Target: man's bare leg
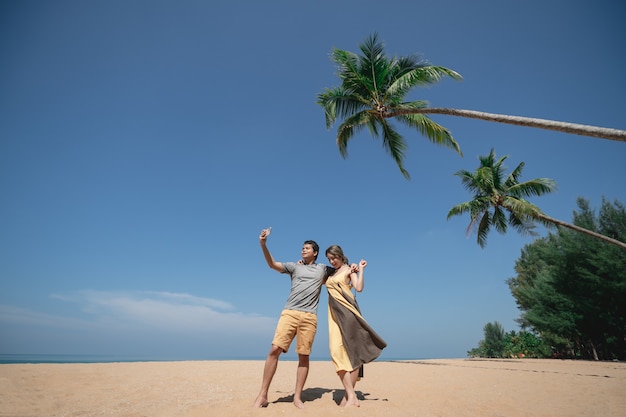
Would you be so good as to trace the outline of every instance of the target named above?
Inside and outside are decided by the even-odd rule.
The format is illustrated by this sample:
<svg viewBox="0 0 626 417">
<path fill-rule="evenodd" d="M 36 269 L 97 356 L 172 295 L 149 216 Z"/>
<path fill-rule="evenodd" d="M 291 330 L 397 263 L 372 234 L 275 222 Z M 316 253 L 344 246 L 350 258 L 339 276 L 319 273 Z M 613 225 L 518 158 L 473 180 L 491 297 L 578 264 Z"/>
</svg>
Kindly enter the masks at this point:
<svg viewBox="0 0 626 417">
<path fill-rule="evenodd" d="M 301 397 L 304 386 L 308 375 L 309 369 L 309 355 L 298 354 L 298 366 L 296 380 L 296 384 L 294 396 L 294 405 L 298 408 L 305 408 Z"/>
<path fill-rule="evenodd" d="M 253 404 L 253 408 L 260 408 L 268 405 L 268 393 L 270 385 L 277 368 L 279 357 L 283 350 L 277 346 L 273 345 L 272 346 L 265 362 L 261 389 Z"/>
</svg>

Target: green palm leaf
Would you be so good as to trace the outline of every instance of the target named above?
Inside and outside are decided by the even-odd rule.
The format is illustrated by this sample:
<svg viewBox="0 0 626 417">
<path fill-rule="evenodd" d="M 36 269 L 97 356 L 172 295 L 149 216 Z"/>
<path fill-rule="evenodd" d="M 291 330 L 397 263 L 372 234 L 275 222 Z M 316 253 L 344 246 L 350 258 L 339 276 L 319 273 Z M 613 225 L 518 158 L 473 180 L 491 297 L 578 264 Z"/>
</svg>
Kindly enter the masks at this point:
<svg viewBox="0 0 626 417">
<path fill-rule="evenodd" d="M 431 120 L 428 116 L 415 112 L 429 106 L 425 101 L 408 102 L 405 97 L 414 87 L 431 85 L 446 77 L 461 79 L 460 75 L 454 71 L 443 67 L 433 66 L 416 57 L 389 58 L 385 55 L 384 46 L 378 39 L 377 34 L 373 34 L 359 46 L 361 54 L 356 54 L 335 48 L 331 53 L 331 58 L 336 65 L 341 86 L 324 90 L 317 97 L 317 103 L 324 109 L 326 125 L 329 129 L 339 119 L 343 119 L 337 130 L 337 142 L 341 156 L 347 157 L 347 145 L 350 139 L 360 131 L 364 125 L 368 126 L 370 134 L 375 137 L 381 136 L 383 147 L 393 158 L 403 175 L 408 179 L 410 175 L 403 165 L 407 145 L 405 140 L 386 119 L 395 118 L 401 123 L 412 128 L 435 144 L 448 147 L 461 154 L 460 147 L 447 129 Z M 367 112 L 369 116 L 364 116 L 362 112 Z"/>
<path fill-rule="evenodd" d="M 520 163 L 509 175 L 505 175 L 504 163 L 508 156 L 498 158 L 493 148 L 488 155 L 478 157 L 480 165 L 473 173 L 466 170 L 457 171 L 455 175 L 460 177 L 463 187 L 473 194 L 473 199 L 455 206 L 448 212 L 448 218 L 470 212 L 470 224 L 468 228 L 468 233 L 476 230 L 478 244 L 482 247 L 486 246 L 488 233 L 492 228 L 501 233 L 506 233 L 508 226 L 515 228 L 521 234 L 534 234 L 535 221 L 545 225 L 553 226 L 553 224 L 545 220 L 545 216 L 538 207 L 524 199 L 524 197 L 540 195 L 553 191 L 556 187 L 555 181 L 549 179 L 541 178 L 525 182 L 519 182 L 525 163 Z"/>
<path fill-rule="evenodd" d="M 520 163 L 509 175 L 505 177 L 503 164 L 507 156 L 497 159 L 494 148 L 487 156 L 479 156 L 480 165 L 473 173 L 466 170 L 459 170 L 454 174 L 460 178 L 464 188 L 473 194 L 473 199 L 453 206 L 448 213 L 447 218 L 470 213 L 470 222 L 467 228 L 468 235 L 476 229 L 477 237 L 477 242 L 481 247 L 485 247 L 489 231 L 494 228 L 501 233 L 505 233 L 508 226 L 515 228 L 521 235 L 536 235 L 535 227 L 537 223 L 547 227 L 561 226 L 591 236 L 620 247 L 626 250 L 626 243 L 573 224 L 567 223 L 550 217 L 543 213 L 540 208 L 526 200 L 525 197 L 540 196 L 556 190 L 556 181 L 545 178 L 539 178 L 524 182 L 519 182 L 524 164 Z"/>
</svg>

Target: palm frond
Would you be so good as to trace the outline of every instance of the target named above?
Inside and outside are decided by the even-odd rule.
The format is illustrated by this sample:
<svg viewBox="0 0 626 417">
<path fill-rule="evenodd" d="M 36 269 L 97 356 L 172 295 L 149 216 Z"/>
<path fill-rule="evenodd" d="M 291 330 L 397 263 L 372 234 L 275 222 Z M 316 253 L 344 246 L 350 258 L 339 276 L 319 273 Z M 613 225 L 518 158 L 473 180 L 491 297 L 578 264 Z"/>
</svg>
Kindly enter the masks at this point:
<svg viewBox="0 0 626 417">
<path fill-rule="evenodd" d="M 482 215 L 483 212 L 488 211 L 491 206 L 491 201 L 489 197 L 490 196 L 475 195 L 473 200 L 471 200 L 471 212 L 472 216 Z"/>
<path fill-rule="evenodd" d="M 510 186 L 508 189 L 512 195 L 524 197 L 540 196 L 551 192 L 556 190 L 556 183 L 554 180 L 546 178 L 539 178 L 531 180 L 522 183 L 518 183 Z"/>
<path fill-rule="evenodd" d="M 549 221 L 547 216 L 542 211 L 539 207 L 523 199 L 508 196 L 504 201 L 503 206 L 507 208 L 512 215 L 517 217 L 525 222 L 538 222 L 548 229 L 556 227 L 554 226 L 556 225 Z"/>
<path fill-rule="evenodd" d="M 401 172 L 406 179 L 410 179 L 410 175 L 403 165 L 404 156 L 407 146 L 404 138 L 384 119 L 379 121 L 382 127 L 383 148 L 392 156 Z"/>
<path fill-rule="evenodd" d="M 359 69 L 358 65 L 359 61 L 359 56 L 349 51 L 342 50 L 337 48 L 333 48 L 331 52 L 331 59 L 337 66 L 337 74 L 339 78 L 343 80 L 348 79 L 355 76 L 359 74 Z"/>
<path fill-rule="evenodd" d="M 324 110 L 326 125 L 327 129 L 331 127 L 335 122 L 337 117 L 337 102 L 340 98 L 344 96 L 343 92 L 340 87 L 332 89 L 326 89 L 321 93 L 317 95 L 317 102 Z"/>
<path fill-rule="evenodd" d="M 375 137 L 379 137 L 379 129 L 382 125 L 381 126 L 380 120 L 374 117 L 370 117 L 366 124 L 367 127 L 372 137 L 377 138 Z"/>
<path fill-rule="evenodd" d="M 378 41 L 377 34 L 374 34 L 364 43 L 359 47 L 363 53 L 359 58 L 359 67 L 361 76 L 369 80 L 370 83 L 373 82 L 373 84 L 369 90 L 376 99 L 377 103 L 383 96 L 382 91 L 386 90 L 386 80 L 390 65 L 384 53 L 384 44 Z"/>
<path fill-rule="evenodd" d="M 367 111 L 362 111 L 351 116 L 345 119 L 343 123 L 339 126 L 336 140 L 340 153 L 343 158 L 347 158 L 347 146 L 350 139 L 357 133 L 361 131 L 364 127 L 369 126 L 371 116 Z"/>
<path fill-rule="evenodd" d="M 538 213 L 541 213 L 541 210 L 535 205 L 521 198 L 515 197 L 517 196 L 508 195 L 503 197 L 502 206 L 509 210 L 520 214 L 525 216 L 536 217 Z"/>
<path fill-rule="evenodd" d="M 536 219 L 513 211 L 509 211 L 509 224 L 516 229 L 518 233 L 524 236 L 536 236 L 539 234 L 535 231 L 536 227 L 535 223 Z"/>
<path fill-rule="evenodd" d="M 400 57 L 389 62 L 386 86 L 385 99 L 387 101 L 391 101 L 395 97 L 405 97 L 408 92 L 419 83 L 413 81 L 417 75 L 415 71 L 429 64 L 422 63 L 412 57 Z"/>
<path fill-rule="evenodd" d="M 474 178 L 474 174 L 472 172 L 465 170 L 459 170 L 453 175 L 460 177 L 462 184 L 466 190 L 474 194 L 480 191 L 477 187 L 477 184 Z"/>
<path fill-rule="evenodd" d="M 522 162 L 509 174 L 509 175 L 505 181 L 504 184 L 506 187 L 510 187 L 518 183 L 521 176 L 522 171 L 526 163 Z"/>
<path fill-rule="evenodd" d="M 470 212 L 470 207 L 471 201 L 467 201 L 456 205 L 452 207 L 449 211 L 447 215 L 447 216 L 448 221 L 451 217 L 464 214 L 465 213 Z"/>
<path fill-rule="evenodd" d="M 478 157 L 480 164 L 481 167 L 494 167 L 496 158 L 495 149 L 492 148 L 489 154 L 484 156 L 480 156 Z M 506 158 L 506 155 L 505 157 L 502 158 Z"/>
<path fill-rule="evenodd" d="M 341 87 L 337 87 L 333 89 L 327 89 L 325 90 L 317 96 L 317 103 L 323 107 L 325 113 L 326 123 L 326 127 L 329 128 L 336 122 L 337 117 L 348 117 L 369 107 L 369 101 L 358 95 L 348 93 Z"/>
<path fill-rule="evenodd" d="M 449 212 L 447 216 L 448 221 L 453 216 L 470 213 L 470 222 L 465 230 L 468 237 L 476 227 L 478 220 L 484 217 L 490 207 L 488 199 L 479 198 L 462 203 L 461 203 L 453 207 Z"/>
<path fill-rule="evenodd" d="M 428 138 L 433 143 L 453 149 L 459 154 L 462 155 L 462 154 L 459 144 L 454 139 L 449 130 L 433 121 L 425 115 L 421 114 L 404 114 L 397 117 L 397 119 L 410 127 L 415 128 L 420 133 Z"/>
<path fill-rule="evenodd" d="M 392 112 L 399 111 L 411 112 L 411 110 L 421 109 L 429 107 L 427 101 L 420 100 L 408 102 L 402 101 L 396 101 L 392 99 L 388 99 L 388 107 Z"/>
<path fill-rule="evenodd" d="M 494 171 L 489 167 L 482 167 L 477 169 L 473 175 L 474 185 L 476 189 L 480 190 L 481 193 L 485 195 L 492 195 L 495 188 L 496 182 L 494 178 Z"/>
<path fill-rule="evenodd" d="M 342 82 L 341 87 L 349 94 L 357 94 L 363 96 L 370 96 L 376 89 L 376 84 L 368 74 L 363 72 L 359 56 L 351 52 L 338 49 L 332 50 L 332 59 L 338 66 L 338 75 Z"/>
<path fill-rule="evenodd" d="M 489 233 L 491 225 L 490 214 L 487 210 L 483 215 L 477 228 L 477 242 L 483 249 L 486 245 L 487 237 Z"/>
<path fill-rule="evenodd" d="M 504 234 L 507 229 L 507 218 L 505 210 L 500 207 L 496 206 L 493 213 L 491 217 L 492 223 L 495 229 L 500 233 Z"/>
<path fill-rule="evenodd" d="M 375 32 L 369 36 L 359 47 L 362 53 L 363 53 L 363 57 L 371 61 L 375 61 L 379 57 L 384 55 L 384 47 L 383 43 L 378 41 L 378 34 L 379 33 Z"/>
<path fill-rule="evenodd" d="M 443 67 L 413 63 L 413 67 L 408 67 L 402 71 L 402 67 L 399 70 L 398 76 L 390 86 L 389 84 L 388 93 L 395 95 L 396 91 L 405 93 L 412 88 L 420 86 L 429 86 L 438 82 L 446 76 L 459 80 L 463 78 L 460 75 L 454 71 Z M 411 65 L 410 60 L 404 65 Z"/>
</svg>

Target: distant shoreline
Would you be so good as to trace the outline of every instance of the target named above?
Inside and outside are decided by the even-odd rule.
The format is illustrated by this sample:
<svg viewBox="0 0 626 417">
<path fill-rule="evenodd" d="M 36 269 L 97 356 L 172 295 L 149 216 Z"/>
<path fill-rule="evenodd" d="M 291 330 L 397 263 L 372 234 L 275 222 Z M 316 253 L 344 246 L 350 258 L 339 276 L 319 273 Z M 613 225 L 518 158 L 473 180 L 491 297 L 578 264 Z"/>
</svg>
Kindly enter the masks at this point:
<svg viewBox="0 0 626 417">
<path fill-rule="evenodd" d="M 202 358 L 198 357 L 194 358 L 170 357 L 155 357 L 136 355 L 108 355 L 86 354 L 0 354 L 0 364 L 46 364 L 83 363 L 87 364 L 104 363 L 108 363 L 157 362 L 173 362 L 196 361 L 261 361 L 265 360 L 265 356 L 244 357 L 212 357 Z M 436 359 L 468 359 L 466 358 L 382 358 L 377 361 L 383 362 L 386 361 L 410 361 Z M 330 361 L 330 357 L 319 356 L 315 356 L 310 358 L 313 361 Z M 281 361 L 298 360 L 295 358 L 286 358 L 281 357 Z"/>
<path fill-rule="evenodd" d="M 154 357 L 123 355 L 66 354 L 0 354 L 0 365 L 7 364 L 95 364 L 118 363 L 165 362 L 187 362 L 210 361 L 264 361 L 265 357 L 258 356 L 254 357 L 189 358 L 171 357 Z M 515 358 L 480 358 L 460 357 L 458 358 L 379 358 L 374 362 L 416 363 L 422 361 L 426 362 L 441 361 L 453 361 L 464 360 L 477 362 L 484 361 L 516 362 L 522 360 Z M 570 360 L 584 362 L 609 363 L 626 363 L 621 361 L 594 361 L 583 359 L 562 359 L 564 362 Z M 311 357 L 311 361 L 322 362 L 330 361 L 329 357 Z M 296 361 L 296 358 L 281 358 L 281 362 Z M 550 359 L 535 359 L 525 358 L 528 360 L 545 361 Z"/>
<path fill-rule="evenodd" d="M 104 363 L 109 363 L 154 362 L 169 362 L 192 361 L 225 360 L 264 360 L 264 357 L 250 357 L 246 358 L 242 357 L 234 358 L 196 358 L 164 357 L 154 357 L 135 355 L 106 355 L 84 354 L 0 354 L 0 364 L 40 364 L 53 363 L 58 364 L 69 363 L 83 363 L 87 364 Z"/>
</svg>

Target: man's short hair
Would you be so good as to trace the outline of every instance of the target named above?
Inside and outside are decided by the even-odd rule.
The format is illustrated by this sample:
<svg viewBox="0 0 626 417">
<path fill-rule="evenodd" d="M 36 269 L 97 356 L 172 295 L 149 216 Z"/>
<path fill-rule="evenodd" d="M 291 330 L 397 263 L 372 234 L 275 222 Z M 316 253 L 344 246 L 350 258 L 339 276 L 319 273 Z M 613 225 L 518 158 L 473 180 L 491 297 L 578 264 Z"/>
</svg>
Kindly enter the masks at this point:
<svg viewBox="0 0 626 417">
<path fill-rule="evenodd" d="M 317 259 L 317 257 L 319 254 L 319 246 L 315 241 L 311 240 L 308 240 L 304 242 L 304 245 L 308 244 L 311 245 L 314 251 L 315 253 L 316 251 L 315 259 Z"/>
</svg>

